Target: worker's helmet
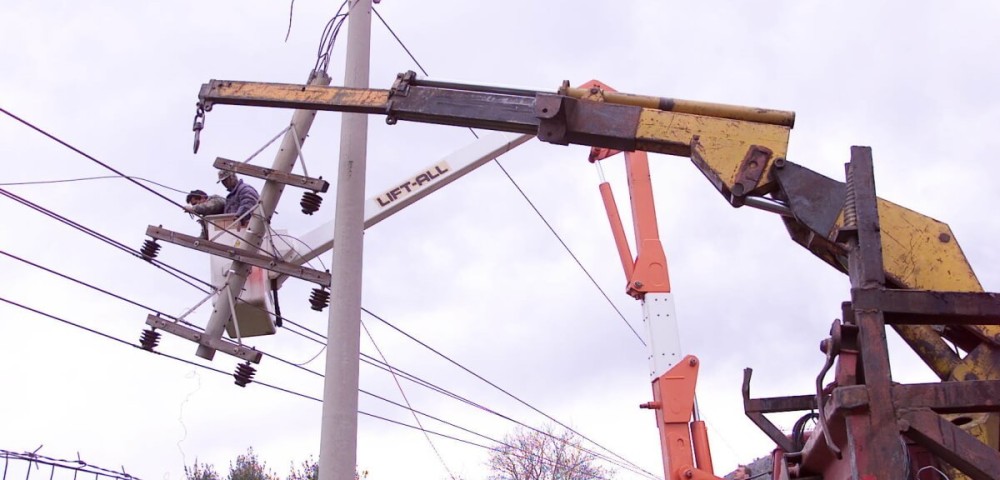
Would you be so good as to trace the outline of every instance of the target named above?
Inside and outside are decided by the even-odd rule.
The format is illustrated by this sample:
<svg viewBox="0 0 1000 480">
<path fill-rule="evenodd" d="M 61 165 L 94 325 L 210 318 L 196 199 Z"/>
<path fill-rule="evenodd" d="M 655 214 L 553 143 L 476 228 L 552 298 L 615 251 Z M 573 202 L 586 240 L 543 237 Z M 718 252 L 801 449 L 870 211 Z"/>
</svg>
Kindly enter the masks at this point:
<svg viewBox="0 0 1000 480">
<path fill-rule="evenodd" d="M 230 171 L 224 170 L 219 170 L 218 173 L 218 177 L 219 181 L 223 180 L 229 177 L 234 175 L 234 173 Z"/>
</svg>

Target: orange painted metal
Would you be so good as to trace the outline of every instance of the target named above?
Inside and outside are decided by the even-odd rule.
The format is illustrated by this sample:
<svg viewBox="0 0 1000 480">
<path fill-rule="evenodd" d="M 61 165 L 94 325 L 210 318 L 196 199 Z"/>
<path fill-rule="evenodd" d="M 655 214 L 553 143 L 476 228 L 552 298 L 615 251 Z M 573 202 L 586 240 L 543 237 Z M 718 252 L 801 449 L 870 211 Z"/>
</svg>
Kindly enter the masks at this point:
<svg viewBox="0 0 1000 480">
<path fill-rule="evenodd" d="M 626 278 L 631 278 L 634 267 L 632 255 L 616 203 L 610 186 L 608 182 L 604 182 L 599 185 L 600 190 L 614 238 Z"/>
<path fill-rule="evenodd" d="M 707 431 L 705 422 L 701 420 L 691 421 L 691 434 L 695 458 L 695 462 L 698 469 L 710 473 L 714 473 L 714 469 L 711 454 Z"/>
<path fill-rule="evenodd" d="M 631 268 L 624 266 L 626 259 L 622 258 L 628 283 L 626 289 L 630 296 L 640 299 L 647 293 L 670 293 L 670 285 L 666 259 L 659 237 L 649 169 L 647 153 L 642 151 L 625 152 L 626 166 L 635 233 L 636 257 Z M 621 256 L 628 252 L 631 263 L 631 254 L 628 250 L 627 243 L 619 239 L 619 234 L 624 235 L 615 228 L 620 228 L 621 222 L 609 190 L 602 185 L 601 189 L 612 230 Z M 603 92 L 617 92 L 613 88 L 597 80 L 590 80 L 579 87 L 583 89 L 589 89 L 589 94 L 583 98 L 592 101 L 603 101 Z M 605 159 L 621 151 L 595 147 L 591 149 L 589 160 L 592 162 Z"/>
<path fill-rule="evenodd" d="M 647 155 L 645 152 L 626 152 L 625 155 L 635 233 L 636 253 L 635 265 L 627 289 L 629 294 L 640 299 L 647 293 L 667 293 L 671 291 L 666 259 L 659 236 Z"/>
<path fill-rule="evenodd" d="M 695 469 L 689 424 L 694 406 L 694 397 L 699 363 L 696 357 L 688 355 L 682 360 L 652 383 L 654 400 L 649 406 L 655 409 L 657 424 L 659 428 L 664 466 L 664 480 L 691 478 L 683 474 Z"/>
</svg>

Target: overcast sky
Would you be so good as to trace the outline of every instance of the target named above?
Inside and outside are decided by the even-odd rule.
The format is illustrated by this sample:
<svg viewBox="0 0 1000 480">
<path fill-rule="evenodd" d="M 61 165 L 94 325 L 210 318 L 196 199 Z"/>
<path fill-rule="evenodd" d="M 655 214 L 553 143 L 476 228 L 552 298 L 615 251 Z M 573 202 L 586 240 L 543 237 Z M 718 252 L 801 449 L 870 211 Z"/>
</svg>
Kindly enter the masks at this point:
<svg viewBox="0 0 1000 480">
<path fill-rule="evenodd" d="M 730 2 L 509 0 L 502 2 L 385 0 L 376 7 L 433 78 L 554 90 L 561 83 L 599 79 L 621 91 L 797 111 L 788 159 L 840 180 L 851 145 L 871 145 L 880 196 L 949 223 L 987 290 L 1000 290 L 997 219 L 1000 137 L 1000 69 L 996 62 L 1000 8 L 995 2 Z M 654 415 L 636 406 L 651 399 L 645 349 L 495 163 L 480 169 L 365 233 L 364 307 L 584 435 L 659 476 L 662 470 Z M 290 111 L 221 106 L 209 113 L 199 155 L 191 154 L 191 125 L 198 88 L 211 79 L 304 82 L 314 63 L 320 34 L 340 1 L 297 0 L 288 42 L 289 3 L 257 1 L 92 2 L 6 0 L 0 7 L 0 106 L 124 172 L 182 190 L 200 188 L 221 193 L 211 166 L 216 156 L 244 160 L 289 123 Z M 318 454 L 321 403 L 253 384 L 242 390 L 227 376 L 143 352 L 0 301 L 0 350 L 5 379 L 0 401 L 0 449 L 74 457 L 146 478 L 177 479 L 196 458 L 223 469 L 250 445 L 282 476 L 290 464 Z M 807 394 L 824 360 L 817 347 L 848 295 L 848 280 L 790 241 L 775 214 L 729 207 L 686 158 L 651 156 L 661 235 L 670 266 L 684 349 L 702 359 L 699 400 L 720 474 L 771 450 L 770 442 L 742 414 L 740 386 L 743 367 L 754 367 L 754 396 Z M 585 147 L 559 147 L 531 141 L 499 160 L 631 324 L 641 331 L 640 305 L 624 293 L 624 280 Z M 201 293 L 156 268 L 3 197 L 0 249 L 177 316 L 203 298 Z M 1 187 L 137 249 L 149 224 L 194 234 L 199 227 L 176 207 L 122 179 Z M 440 460 L 419 431 L 364 416 L 359 421 L 358 465 L 374 479 L 445 479 L 449 470 L 466 478 L 485 478 L 487 450 L 432 435 Z M 149 312 L 0 255 L 0 297 L 135 343 Z M 391 127 L 373 116 L 369 130 L 367 191 L 374 196 L 474 140 L 467 129 L 402 123 Z M 547 420 L 365 314 L 361 316 L 389 363 L 529 425 L 540 426 Z M 0 183 L 101 176 L 112 173 L 13 120 L 0 115 Z M 413 407 L 493 438 L 502 438 L 514 424 L 403 381 Z M 336 182 L 340 114 L 320 113 L 304 150 L 309 173 Z M 372 28 L 372 87 L 387 88 L 399 72 L 417 67 L 376 18 Z M 287 188 L 273 225 L 298 236 L 333 218 L 334 194 L 313 217 L 298 213 L 299 192 Z M 281 291 L 282 313 L 301 325 L 326 333 L 327 313 L 308 309 L 309 284 L 290 280 Z M 265 358 L 256 378 L 310 396 L 322 396 L 322 378 Z M 282 330 L 250 344 L 293 363 L 317 355 L 321 345 Z M 891 334 L 894 380 L 931 381 L 928 369 Z M 208 256 L 166 244 L 158 259 L 207 280 Z M 194 344 L 166 334 L 158 350 L 229 372 L 237 361 L 222 354 L 209 364 L 194 356 Z M 399 393 L 388 374 L 362 364 L 361 388 L 399 402 Z M 362 394 L 360 409 L 412 425 L 408 412 Z M 627 199 L 621 159 L 604 162 L 621 203 Z M 337 42 L 330 72 L 336 84 L 342 82 L 346 27 Z M 425 418 L 424 427 L 480 443 L 490 442 Z M 202 326 L 210 311 L 203 307 L 189 318 Z M 273 148 L 254 161 L 270 167 Z M 180 203 L 184 195 L 153 187 Z M 378 356 L 366 338 L 361 351 Z M 620 468 L 618 478 L 641 478 Z M 306 366 L 322 371 L 322 357 Z M 776 419 L 786 429 L 795 416 Z"/>
</svg>

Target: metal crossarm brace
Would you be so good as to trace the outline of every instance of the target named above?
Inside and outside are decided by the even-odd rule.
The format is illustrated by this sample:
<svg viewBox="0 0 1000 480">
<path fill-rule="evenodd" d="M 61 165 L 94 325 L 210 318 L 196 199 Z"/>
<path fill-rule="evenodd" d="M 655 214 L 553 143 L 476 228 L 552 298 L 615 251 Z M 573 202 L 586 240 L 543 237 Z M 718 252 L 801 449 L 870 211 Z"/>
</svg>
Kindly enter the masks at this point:
<svg viewBox="0 0 1000 480">
<path fill-rule="evenodd" d="M 289 173 L 279 171 L 269 168 L 252 165 L 223 158 L 218 156 L 213 165 L 217 169 L 229 171 L 240 174 L 277 182 L 287 185 L 297 187 L 316 192 L 327 192 L 330 183 L 325 180 Z"/>
<path fill-rule="evenodd" d="M 145 233 L 152 238 L 161 240 L 221 257 L 230 259 L 315 283 L 325 287 L 330 287 L 331 277 L 329 273 L 287 263 L 276 258 L 240 248 L 230 246 L 150 225 Z"/>
<path fill-rule="evenodd" d="M 207 346 L 213 349 L 241 359 L 255 363 L 260 363 L 262 356 L 262 352 L 235 343 L 224 339 L 216 339 L 206 336 L 202 332 L 172 321 L 152 315 L 147 316 L 146 324 L 154 328 L 159 329 L 199 344 Z"/>
<path fill-rule="evenodd" d="M 900 429 L 904 435 L 920 444 L 974 480 L 995 480 L 997 472 L 1000 472 L 1000 457 L 994 449 L 976 439 L 942 417 L 928 410 L 916 410 L 901 414 Z"/>
<path fill-rule="evenodd" d="M 887 324 L 952 324 L 975 325 L 1000 324 L 1000 294 L 980 292 L 946 292 L 917 290 L 861 289 L 853 292 L 856 307 L 866 309 L 879 309 L 885 312 Z"/>
<path fill-rule="evenodd" d="M 927 408 L 935 412 L 944 414 L 957 413 L 1000 412 L 1000 381 L 985 381 L 973 381 L 894 385 L 892 389 L 893 403 L 897 411 L 906 411 L 923 408 Z M 845 412 L 858 409 L 869 405 L 868 391 L 863 384 L 836 388 L 832 394 L 831 405 L 834 412 Z"/>
</svg>

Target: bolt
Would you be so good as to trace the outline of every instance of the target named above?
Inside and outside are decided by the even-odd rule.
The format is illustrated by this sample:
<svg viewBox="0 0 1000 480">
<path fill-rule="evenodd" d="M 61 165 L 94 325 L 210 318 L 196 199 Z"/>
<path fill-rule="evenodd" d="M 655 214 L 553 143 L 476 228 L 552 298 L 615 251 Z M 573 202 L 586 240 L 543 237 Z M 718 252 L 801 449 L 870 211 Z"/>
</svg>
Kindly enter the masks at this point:
<svg viewBox="0 0 1000 480">
<path fill-rule="evenodd" d="M 696 358 L 691 358 L 689 361 L 689 365 L 693 367 L 697 365 L 698 361 Z"/>
<path fill-rule="evenodd" d="M 745 192 L 745 188 L 741 183 L 737 183 L 732 186 L 731 191 L 733 195 L 737 197 L 743 197 Z"/>
<path fill-rule="evenodd" d="M 683 474 L 685 478 L 693 478 L 693 471 L 689 469 L 687 470 L 685 470 Z"/>
<path fill-rule="evenodd" d="M 598 87 L 594 86 L 590 88 L 590 92 L 591 94 L 595 94 L 599 93 L 600 89 Z"/>
<path fill-rule="evenodd" d="M 637 281 L 633 283 L 633 284 L 635 288 L 641 288 L 643 287 L 643 283 L 639 281 Z"/>
<path fill-rule="evenodd" d="M 785 167 L 786 163 L 786 159 L 781 157 L 774 159 L 773 166 L 776 168 L 780 169 Z"/>
<path fill-rule="evenodd" d="M 830 340 L 829 338 L 828 338 L 821 341 L 819 347 L 820 351 L 824 353 L 828 353 Z"/>
<path fill-rule="evenodd" d="M 951 236 L 949 234 L 945 233 L 941 233 L 938 238 L 943 243 L 947 243 L 951 240 Z"/>
</svg>

